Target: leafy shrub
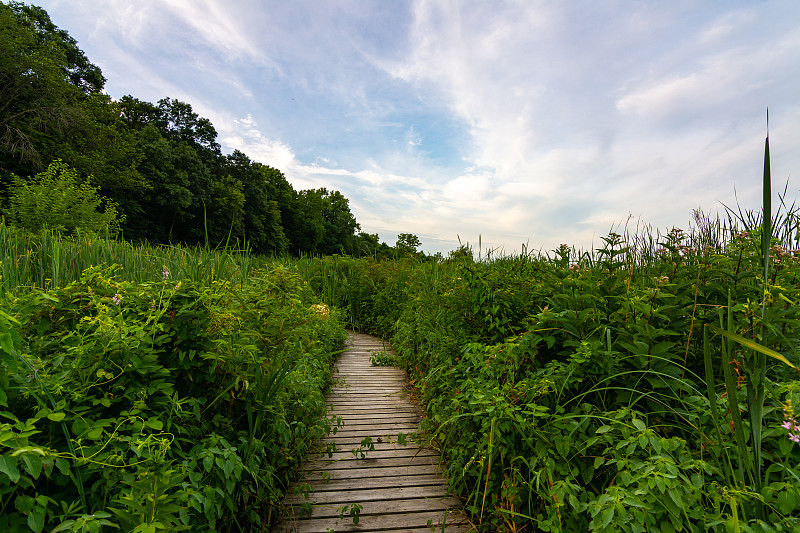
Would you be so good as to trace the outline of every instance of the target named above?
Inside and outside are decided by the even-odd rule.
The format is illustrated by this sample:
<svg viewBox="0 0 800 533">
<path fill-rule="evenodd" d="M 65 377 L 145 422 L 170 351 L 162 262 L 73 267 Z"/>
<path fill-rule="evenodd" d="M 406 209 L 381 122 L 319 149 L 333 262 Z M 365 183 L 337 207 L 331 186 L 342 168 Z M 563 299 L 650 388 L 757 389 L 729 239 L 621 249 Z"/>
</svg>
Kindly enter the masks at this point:
<svg viewBox="0 0 800 533">
<path fill-rule="evenodd" d="M 344 259 L 326 263 L 324 280 L 313 267 L 302 271 L 311 284 L 328 284 L 329 299 L 347 307 L 352 325 L 389 338 L 418 386 L 426 411 L 425 430 L 446 458 L 448 478 L 482 531 L 514 531 L 533 525 L 540 531 L 794 531 L 800 523 L 800 493 L 796 488 L 800 448 L 792 440 L 795 416 L 786 406 L 798 404 L 796 371 L 776 361 L 767 366 L 760 487 L 736 477 L 746 466 L 737 449 L 737 431 L 750 436 L 748 383 L 754 379 L 753 351 L 731 345 L 734 395 L 723 390 L 721 354 L 712 351 L 712 393 L 708 393 L 704 324 L 720 324 L 720 313 L 731 319 L 729 329 L 752 344 L 764 343 L 796 364 L 800 326 L 797 258 L 772 243 L 777 262 L 764 279 L 759 231 L 734 232 L 728 242 L 702 248 L 687 245 L 685 233 L 673 230 L 645 257 L 613 233 L 596 256 L 577 259 L 565 249 L 552 260 L 516 257 L 480 262 L 367 261 Z M 741 431 L 735 427 L 732 408 L 742 410 Z"/>
<path fill-rule="evenodd" d="M 73 234 L 80 230 L 102 234 L 107 231 L 111 236 L 117 236 L 124 219 L 117 214 L 117 205 L 104 199 L 99 195 L 99 189 L 88 182 L 80 179 L 77 172 L 58 159 L 49 165 L 47 170 L 28 180 L 15 178 L 11 187 L 8 213 L 11 221 L 29 230 L 37 233 L 44 229 L 49 229 L 58 233 Z"/>
<path fill-rule="evenodd" d="M 274 520 L 289 477 L 308 451 L 311 440 L 325 431 L 323 389 L 329 380 L 331 365 L 345 335 L 334 313 L 324 317 L 314 311 L 298 275 L 283 267 L 252 272 L 250 283 L 175 281 L 164 275 L 160 281 L 139 283 L 116 280 L 113 269 L 89 268 L 78 281 L 50 290 L 19 289 L 4 296 L 0 335 L 4 394 L 0 396 L 0 506 L 5 509 L 0 520 L 0 530 L 13 531 L 73 530 L 95 531 L 113 524 L 127 531 L 189 530 L 228 531 L 260 527 Z"/>
</svg>

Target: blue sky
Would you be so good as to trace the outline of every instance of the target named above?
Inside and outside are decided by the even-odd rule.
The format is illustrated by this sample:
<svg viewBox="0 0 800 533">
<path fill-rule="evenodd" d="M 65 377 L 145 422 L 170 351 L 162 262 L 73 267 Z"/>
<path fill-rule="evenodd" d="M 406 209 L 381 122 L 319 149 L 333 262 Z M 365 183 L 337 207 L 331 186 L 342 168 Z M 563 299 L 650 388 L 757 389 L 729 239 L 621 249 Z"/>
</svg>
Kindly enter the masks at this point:
<svg viewBox="0 0 800 533">
<path fill-rule="evenodd" d="M 296 189 L 325 187 L 343 192 L 363 230 L 393 245 L 399 233 L 415 233 L 428 252 L 453 250 L 460 241 L 511 254 L 526 244 L 529 250 L 550 250 L 562 243 L 588 248 L 621 224 L 687 228 L 694 208 L 713 213 L 724 204 L 759 207 L 766 106 L 769 110 L 773 177 L 782 187 L 789 179 L 789 200 L 795 199 L 800 165 L 800 1 L 469 1 L 41 0 L 57 25 L 67 30 L 108 79 L 106 92 L 117 98 L 127 94 L 153 102 L 165 96 L 185 101 L 215 124 L 224 152 L 240 149 L 255 160 L 281 169 Z"/>
</svg>

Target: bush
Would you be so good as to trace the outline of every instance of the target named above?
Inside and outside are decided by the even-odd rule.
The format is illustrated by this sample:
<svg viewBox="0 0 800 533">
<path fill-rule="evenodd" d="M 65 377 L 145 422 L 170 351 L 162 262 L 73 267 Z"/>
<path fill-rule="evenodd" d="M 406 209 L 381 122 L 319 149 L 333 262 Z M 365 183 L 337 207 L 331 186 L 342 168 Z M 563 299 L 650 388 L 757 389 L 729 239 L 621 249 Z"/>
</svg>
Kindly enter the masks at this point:
<svg viewBox="0 0 800 533">
<path fill-rule="evenodd" d="M 11 186 L 8 214 L 12 222 L 33 232 L 39 232 L 45 228 L 61 234 L 73 235 L 79 230 L 101 234 L 107 231 L 112 236 L 116 236 L 124 219 L 118 215 L 115 203 L 106 200 L 99 195 L 98 188 L 91 186 L 89 182 L 80 179 L 77 172 L 59 160 L 50 164 L 47 170 L 27 181 L 15 176 Z"/>
<path fill-rule="evenodd" d="M 165 273 L 161 281 L 138 283 L 116 280 L 113 269 L 92 267 L 78 281 L 50 290 L 19 289 L 2 297 L 0 321 L 0 457 L 0 531 L 96 531 L 113 523 L 125 531 L 191 530 L 196 531 L 235 531 L 257 529 L 275 519 L 292 471 L 302 462 L 313 439 L 326 431 L 323 391 L 345 334 L 335 315 L 313 301 L 295 273 L 285 267 L 251 272 L 250 283 L 174 281 Z"/>
</svg>

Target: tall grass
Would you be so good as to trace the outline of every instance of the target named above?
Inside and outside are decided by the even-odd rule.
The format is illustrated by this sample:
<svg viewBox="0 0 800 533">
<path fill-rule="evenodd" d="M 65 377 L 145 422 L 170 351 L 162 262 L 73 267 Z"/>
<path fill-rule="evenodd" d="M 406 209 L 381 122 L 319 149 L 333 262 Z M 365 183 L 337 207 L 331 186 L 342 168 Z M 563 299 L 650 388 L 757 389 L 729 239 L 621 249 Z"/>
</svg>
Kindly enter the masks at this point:
<svg viewBox="0 0 800 533">
<path fill-rule="evenodd" d="M 45 288 L 60 287 L 78 279 L 87 267 L 101 265 L 107 266 L 118 265 L 115 276 L 121 280 L 136 282 L 159 280 L 166 277 L 199 281 L 223 280 L 236 284 L 246 283 L 255 269 L 264 268 L 273 258 L 253 255 L 247 247 L 215 249 L 207 247 L 154 246 L 146 243 L 130 243 L 92 234 L 79 234 L 73 237 L 64 237 L 47 230 L 35 235 L 15 228 L 0 219 L 0 250 L 2 254 L 2 262 L 0 266 L 0 286 L 4 292 L 22 286 Z"/>
</svg>

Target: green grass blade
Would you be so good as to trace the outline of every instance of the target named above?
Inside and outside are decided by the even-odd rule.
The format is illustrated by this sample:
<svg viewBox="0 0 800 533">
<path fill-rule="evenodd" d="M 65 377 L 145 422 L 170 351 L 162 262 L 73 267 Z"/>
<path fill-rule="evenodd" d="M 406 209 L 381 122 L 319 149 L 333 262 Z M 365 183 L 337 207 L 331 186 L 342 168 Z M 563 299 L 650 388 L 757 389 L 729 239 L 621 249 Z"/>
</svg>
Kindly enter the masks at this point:
<svg viewBox="0 0 800 533">
<path fill-rule="evenodd" d="M 704 329 L 703 334 L 704 358 L 707 392 L 712 418 L 720 443 L 724 442 L 723 436 L 720 423 L 720 418 L 717 406 L 717 399 L 712 357 L 709 340 L 708 329 Z M 720 462 L 722 463 L 726 481 L 729 486 L 732 482 L 732 479 L 729 462 L 723 457 Z M 721 451 L 727 456 L 726 450 Z"/>
<path fill-rule="evenodd" d="M 722 329 L 713 325 L 709 324 L 705 326 L 713 332 L 728 338 L 740 344 L 745 347 L 782 362 L 792 368 L 797 369 L 798 367 L 789 361 L 785 356 L 752 340 Z"/>
</svg>

